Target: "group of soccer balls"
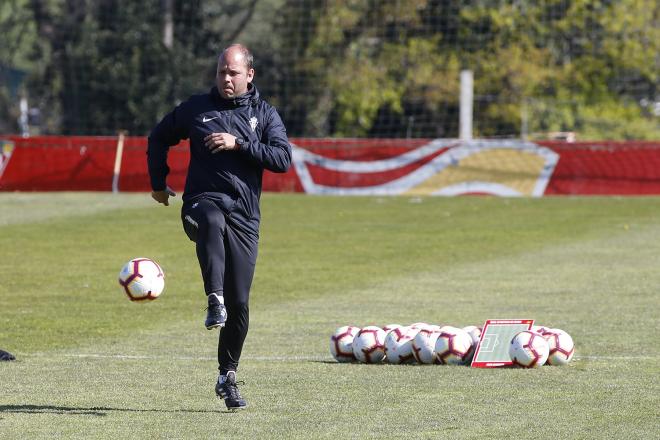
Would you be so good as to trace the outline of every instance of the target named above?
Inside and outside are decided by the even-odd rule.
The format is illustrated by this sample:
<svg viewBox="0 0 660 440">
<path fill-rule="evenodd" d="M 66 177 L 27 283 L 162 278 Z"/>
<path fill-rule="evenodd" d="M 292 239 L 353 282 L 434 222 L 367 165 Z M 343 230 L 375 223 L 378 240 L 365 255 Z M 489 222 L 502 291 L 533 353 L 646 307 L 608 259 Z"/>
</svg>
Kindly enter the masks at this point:
<svg viewBox="0 0 660 440">
<path fill-rule="evenodd" d="M 481 337 L 482 328 L 477 326 L 459 327 L 434 325 L 423 323 L 417 323 L 407 326 L 392 324 L 384 327 L 368 326 L 361 328 L 353 326 L 341 326 L 330 337 L 330 352 L 338 362 L 389 363 L 394 364 L 412 363 L 429 364 L 466 365 L 471 362 Z M 574 344 L 570 335 L 563 330 L 533 325 L 530 330 L 522 331 L 513 337 L 509 346 L 509 355 L 514 365 L 527 368 L 539 367 L 545 364 L 556 365 L 566 365 L 572 360 L 574 352 Z M 131 301 L 147 301 L 157 299 L 164 289 L 164 273 L 159 264 L 148 258 L 136 258 L 127 262 L 122 268 L 119 275 L 119 283 L 126 294 Z"/>
<path fill-rule="evenodd" d="M 539 367 L 543 365 L 567 365 L 572 359 L 575 351 L 572 337 L 566 332 L 560 329 L 540 326 L 533 326 L 530 330 L 523 331 L 516 334 L 511 340 L 508 351 L 513 364 L 525 368 L 532 368 Z"/>
<path fill-rule="evenodd" d="M 406 364 L 412 363 L 427 364 L 470 365 L 481 336 L 482 328 L 477 326 L 458 327 L 433 325 L 424 323 L 416 323 L 408 326 L 393 324 L 384 327 L 368 326 L 361 328 L 354 326 L 342 326 L 335 330 L 330 339 L 330 350 L 333 357 L 339 362 L 348 362 Z M 545 364 L 554 365 L 567 365 L 574 355 L 574 345 L 571 336 L 563 330 L 534 325 L 530 330 L 522 331 L 514 336 L 509 347 L 509 354 L 514 365 L 526 368 L 540 367 Z"/>
</svg>

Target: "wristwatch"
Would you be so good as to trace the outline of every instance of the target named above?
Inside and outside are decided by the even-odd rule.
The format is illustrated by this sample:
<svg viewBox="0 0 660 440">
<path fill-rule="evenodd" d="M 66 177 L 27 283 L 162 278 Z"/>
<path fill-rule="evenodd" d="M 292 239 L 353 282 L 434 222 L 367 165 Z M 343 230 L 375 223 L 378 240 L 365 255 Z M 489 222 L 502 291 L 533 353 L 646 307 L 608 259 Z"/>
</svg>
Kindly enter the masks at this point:
<svg viewBox="0 0 660 440">
<path fill-rule="evenodd" d="M 246 141 L 242 138 L 236 138 L 235 141 L 235 143 L 237 147 L 237 149 L 242 149 L 243 146 L 245 142 Z"/>
</svg>

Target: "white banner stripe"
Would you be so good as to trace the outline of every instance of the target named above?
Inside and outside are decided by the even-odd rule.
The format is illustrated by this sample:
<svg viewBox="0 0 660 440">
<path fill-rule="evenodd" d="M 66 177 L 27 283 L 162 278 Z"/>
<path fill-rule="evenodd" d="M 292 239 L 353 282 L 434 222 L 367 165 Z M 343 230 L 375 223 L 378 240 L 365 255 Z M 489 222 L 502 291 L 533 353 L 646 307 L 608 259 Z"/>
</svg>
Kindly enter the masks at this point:
<svg viewBox="0 0 660 440">
<path fill-rule="evenodd" d="M 439 139 L 406 153 L 389 159 L 378 161 L 357 161 L 330 159 L 293 145 L 293 164 L 305 192 L 311 194 L 352 195 L 394 195 L 403 193 L 451 166 L 456 166 L 463 160 L 475 154 L 492 149 L 508 149 L 536 155 L 542 158 L 545 163 L 542 170 L 536 179 L 531 196 L 538 197 L 542 196 L 559 158 L 558 154 L 548 148 L 530 142 L 515 140 L 480 140 L 458 143 L 454 140 Z M 449 148 L 408 174 L 382 184 L 360 187 L 345 187 L 317 184 L 311 176 L 308 164 L 317 166 L 326 170 L 358 174 L 388 171 L 399 168 L 444 148 Z M 492 187 L 477 181 L 480 185 L 481 192 L 496 195 L 520 195 L 515 189 L 505 188 L 501 185 Z M 436 189 L 434 195 L 458 195 L 459 186 L 454 185 L 443 194 L 443 188 Z M 476 182 L 464 182 L 469 185 Z"/>
<path fill-rule="evenodd" d="M 358 161 L 333 159 L 316 154 L 292 144 L 294 148 L 294 157 L 299 160 L 331 170 L 349 173 L 371 173 L 389 171 L 403 167 L 446 148 L 459 145 L 459 141 L 438 139 L 403 154 L 386 159 L 369 161 Z"/>
</svg>

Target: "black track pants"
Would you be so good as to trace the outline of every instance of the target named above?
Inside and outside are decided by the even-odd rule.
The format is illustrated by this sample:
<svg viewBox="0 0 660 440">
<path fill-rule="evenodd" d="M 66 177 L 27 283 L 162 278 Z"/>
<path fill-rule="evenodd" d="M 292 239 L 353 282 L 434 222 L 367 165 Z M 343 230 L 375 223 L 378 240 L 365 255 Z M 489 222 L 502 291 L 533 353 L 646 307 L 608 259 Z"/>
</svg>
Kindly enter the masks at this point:
<svg viewBox="0 0 660 440">
<path fill-rule="evenodd" d="M 258 245 L 256 237 L 237 228 L 227 221 L 225 214 L 213 200 L 201 199 L 194 202 L 183 203 L 182 212 L 183 227 L 189 238 L 196 243 L 196 250 L 206 293 L 222 293 L 227 311 L 227 322 L 220 332 L 218 348 L 219 371 L 223 374 L 227 371 L 237 369 L 244 341 L 248 331 L 249 317 L 248 299 L 256 262 Z"/>
</svg>

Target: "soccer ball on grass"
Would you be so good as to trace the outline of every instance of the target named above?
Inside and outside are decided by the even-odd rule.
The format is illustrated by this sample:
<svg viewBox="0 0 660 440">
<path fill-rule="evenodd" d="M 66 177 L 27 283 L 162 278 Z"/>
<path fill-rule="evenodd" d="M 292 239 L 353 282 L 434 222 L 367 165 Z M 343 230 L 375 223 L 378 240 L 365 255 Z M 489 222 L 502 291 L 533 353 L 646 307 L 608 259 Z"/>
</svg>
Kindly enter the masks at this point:
<svg viewBox="0 0 660 440">
<path fill-rule="evenodd" d="M 386 361 L 393 364 L 412 363 L 415 361 L 413 353 L 413 340 L 415 336 L 419 331 L 418 329 L 411 327 L 402 327 L 400 328 L 396 328 L 387 333 L 384 342 L 386 358 Z"/>
<path fill-rule="evenodd" d="M 431 364 L 440 363 L 435 352 L 435 344 L 440 333 L 439 330 L 431 328 L 426 328 L 420 330 L 415 336 L 413 340 L 413 354 L 418 363 L 423 364 Z"/>
<path fill-rule="evenodd" d="M 386 334 L 380 327 L 374 326 L 366 326 L 360 330 L 353 340 L 353 354 L 358 361 L 365 363 L 378 363 L 382 362 L 385 356 L 385 351 L 384 342 Z"/>
<path fill-rule="evenodd" d="M 547 341 L 538 333 L 529 330 L 525 330 L 516 334 L 512 339 L 509 346 L 509 354 L 511 359 L 515 365 L 525 368 L 534 368 L 543 366 L 548 358 L 549 348 Z"/>
<path fill-rule="evenodd" d="M 572 360 L 574 353 L 574 343 L 571 336 L 566 332 L 560 329 L 553 328 L 545 330 L 542 334 L 543 338 L 548 342 L 549 350 L 549 354 L 546 363 L 550 365 L 566 365 Z"/>
<path fill-rule="evenodd" d="M 331 336 L 330 341 L 330 351 L 335 360 L 339 362 L 351 362 L 355 360 L 355 357 L 353 353 L 353 342 L 355 337 L 361 329 L 351 325 L 339 327 Z"/>
<path fill-rule="evenodd" d="M 470 335 L 473 342 L 473 346 L 476 347 L 478 344 L 480 340 L 482 332 L 482 327 L 472 325 L 461 328 L 465 331 Z"/>
<path fill-rule="evenodd" d="M 451 326 L 444 326 L 440 329 L 435 345 L 435 351 L 437 358 L 441 363 L 449 365 L 464 365 L 471 359 L 473 347 L 472 336 L 462 329 Z"/>
</svg>

